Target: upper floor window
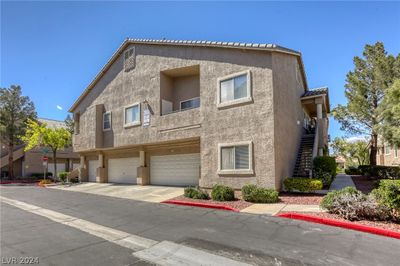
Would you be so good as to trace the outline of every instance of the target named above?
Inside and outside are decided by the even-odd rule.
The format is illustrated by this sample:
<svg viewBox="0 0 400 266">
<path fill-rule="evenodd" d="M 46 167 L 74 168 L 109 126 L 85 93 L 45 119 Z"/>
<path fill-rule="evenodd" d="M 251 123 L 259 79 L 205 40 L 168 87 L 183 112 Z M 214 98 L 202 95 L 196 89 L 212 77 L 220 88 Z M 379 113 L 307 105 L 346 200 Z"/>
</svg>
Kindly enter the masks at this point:
<svg viewBox="0 0 400 266">
<path fill-rule="evenodd" d="M 124 69 L 126 72 L 134 68 L 135 68 L 135 48 L 133 47 L 125 51 L 124 56 Z"/>
<path fill-rule="evenodd" d="M 180 110 L 184 110 L 189 109 L 196 108 L 200 107 L 200 98 L 198 97 L 183 101 L 180 102 Z"/>
<path fill-rule="evenodd" d="M 252 143 L 248 141 L 245 142 L 241 142 L 230 144 L 219 144 L 219 174 L 253 174 L 252 167 Z"/>
<path fill-rule="evenodd" d="M 385 155 L 389 155 L 391 152 L 391 150 L 390 145 L 386 144 L 388 145 L 385 145 L 384 150 L 385 148 Z"/>
<path fill-rule="evenodd" d="M 135 103 L 135 104 L 124 107 L 124 127 L 127 127 L 136 125 L 140 125 L 141 121 L 141 112 L 140 103 Z"/>
<path fill-rule="evenodd" d="M 223 107 L 247 102 L 251 101 L 251 84 L 250 71 L 245 71 L 237 73 L 218 79 L 218 107 Z"/>
<path fill-rule="evenodd" d="M 103 131 L 107 131 L 111 129 L 111 112 L 105 112 L 103 115 Z"/>
</svg>

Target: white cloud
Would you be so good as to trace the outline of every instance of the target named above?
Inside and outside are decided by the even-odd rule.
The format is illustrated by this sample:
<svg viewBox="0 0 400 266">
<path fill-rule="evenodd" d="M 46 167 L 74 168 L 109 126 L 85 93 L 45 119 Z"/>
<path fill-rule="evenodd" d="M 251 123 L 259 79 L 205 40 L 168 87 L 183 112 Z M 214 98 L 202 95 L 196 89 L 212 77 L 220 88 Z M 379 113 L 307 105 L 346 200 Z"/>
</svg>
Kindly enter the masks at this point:
<svg viewBox="0 0 400 266">
<path fill-rule="evenodd" d="M 363 141 L 368 140 L 367 136 L 356 136 L 352 137 L 349 137 L 345 139 L 349 142 L 354 142 L 358 141 L 363 140 Z"/>
<path fill-rule="evenodd" d="M 63 108 L 59 105 L 56 106 L 58 110 L 63 110 Z"/>
</svg>

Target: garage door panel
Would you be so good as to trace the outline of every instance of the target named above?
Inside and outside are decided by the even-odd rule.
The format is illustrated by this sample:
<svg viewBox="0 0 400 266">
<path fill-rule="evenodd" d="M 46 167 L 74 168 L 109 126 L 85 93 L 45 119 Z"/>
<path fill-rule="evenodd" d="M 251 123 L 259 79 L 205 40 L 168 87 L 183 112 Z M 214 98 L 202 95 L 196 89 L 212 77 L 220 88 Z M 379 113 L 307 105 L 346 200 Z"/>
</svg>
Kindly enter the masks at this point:
<svg viewBox="0 0 400 266">
<path fill-rule="evenodd" d="M 126 158 L 114 158 L 108 160 L 108 182 L 115 183 L 123 183 L 136 184 L 137 173 L 137 169 L 140 165 L 140 161 L 138 157 L 130 157 Z"/>
<path fill-rule="evenodd" d="M 151 157 L 150 176 L 150 180 L 151 184 L 158 185 L 191 186 L 198 185 L 199 178 L 200 162 L 200 154 L 182 154 L 180 155 L 176 155 L 154 156 Z"/>
<path fill-rule="evenodd" d="M 97 168 L 99 167 L 99 163 L 98 160 L 89 160 L 88 163 L 88 181 L 91 182 L 96 182 Z"/>
</svg>

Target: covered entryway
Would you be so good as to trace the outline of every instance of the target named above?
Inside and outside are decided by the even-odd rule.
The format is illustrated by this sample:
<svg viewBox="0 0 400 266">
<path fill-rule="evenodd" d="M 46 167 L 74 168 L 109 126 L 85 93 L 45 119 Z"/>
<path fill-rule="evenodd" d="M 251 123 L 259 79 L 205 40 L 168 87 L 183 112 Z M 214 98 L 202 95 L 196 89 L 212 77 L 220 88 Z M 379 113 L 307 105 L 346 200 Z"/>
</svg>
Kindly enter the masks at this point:
<svg viewBox="0 0 400 266">
<path fill-rule="evenodd" d="M 137 169 L 140 165 L 139 157 L 128 157 L 126 158 L 116 158 L 108 160 L 108 182 L 113 183 L 123 183 L 136 184 L 137 173 Z"/>
<path fill-rule="evenodd" d="M 194 186 L 198 185 L 199 181 L 200 171 L 200 154 L 197 153 L 195 154 L 164 155 L 162 156 L 151 156 L 150 163 L 150 183 L 154 185 L 186 186 Z"/>
<path fill-rule="evenodd" d="M 91 182 L 96 182 L 96 178 L 97 172 L 96 174 L 97 169 L 99 166 L 99 164 L 98 160 L 89 160 L 88 163 L 88 181 Z"/>
</svg>

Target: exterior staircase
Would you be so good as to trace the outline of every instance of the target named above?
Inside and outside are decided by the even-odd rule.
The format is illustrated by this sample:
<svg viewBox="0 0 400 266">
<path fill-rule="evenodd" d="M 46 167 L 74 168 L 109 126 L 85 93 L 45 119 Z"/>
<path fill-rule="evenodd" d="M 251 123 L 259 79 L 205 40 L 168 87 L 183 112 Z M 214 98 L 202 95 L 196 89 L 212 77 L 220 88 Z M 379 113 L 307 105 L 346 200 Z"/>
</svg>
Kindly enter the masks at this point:
<svg viewBox="0 0 400 266">
<path fill-rule="evenodd" d="M 315 133 L 310 133 L 308 134 L 304 134 L 301 141 L 300 147 L 298 153 L 294 170 L 293 175 L 293 177 L 310 177 L 312 173 L 313 146 L 314 144 Z"/>
<path fill-rule="evenodd" d="M 15 161 L 19 159 L 24 156 L 24 149 L 25 145 L 18 145 L 18 146 L 14 148 L 13 155 L 13 161 Z M 8 165 L 8 157 L 9 151 L 5 150 L 1 152 L 0 164 L 0 168 L 1 168 Z"/>
</svg>

